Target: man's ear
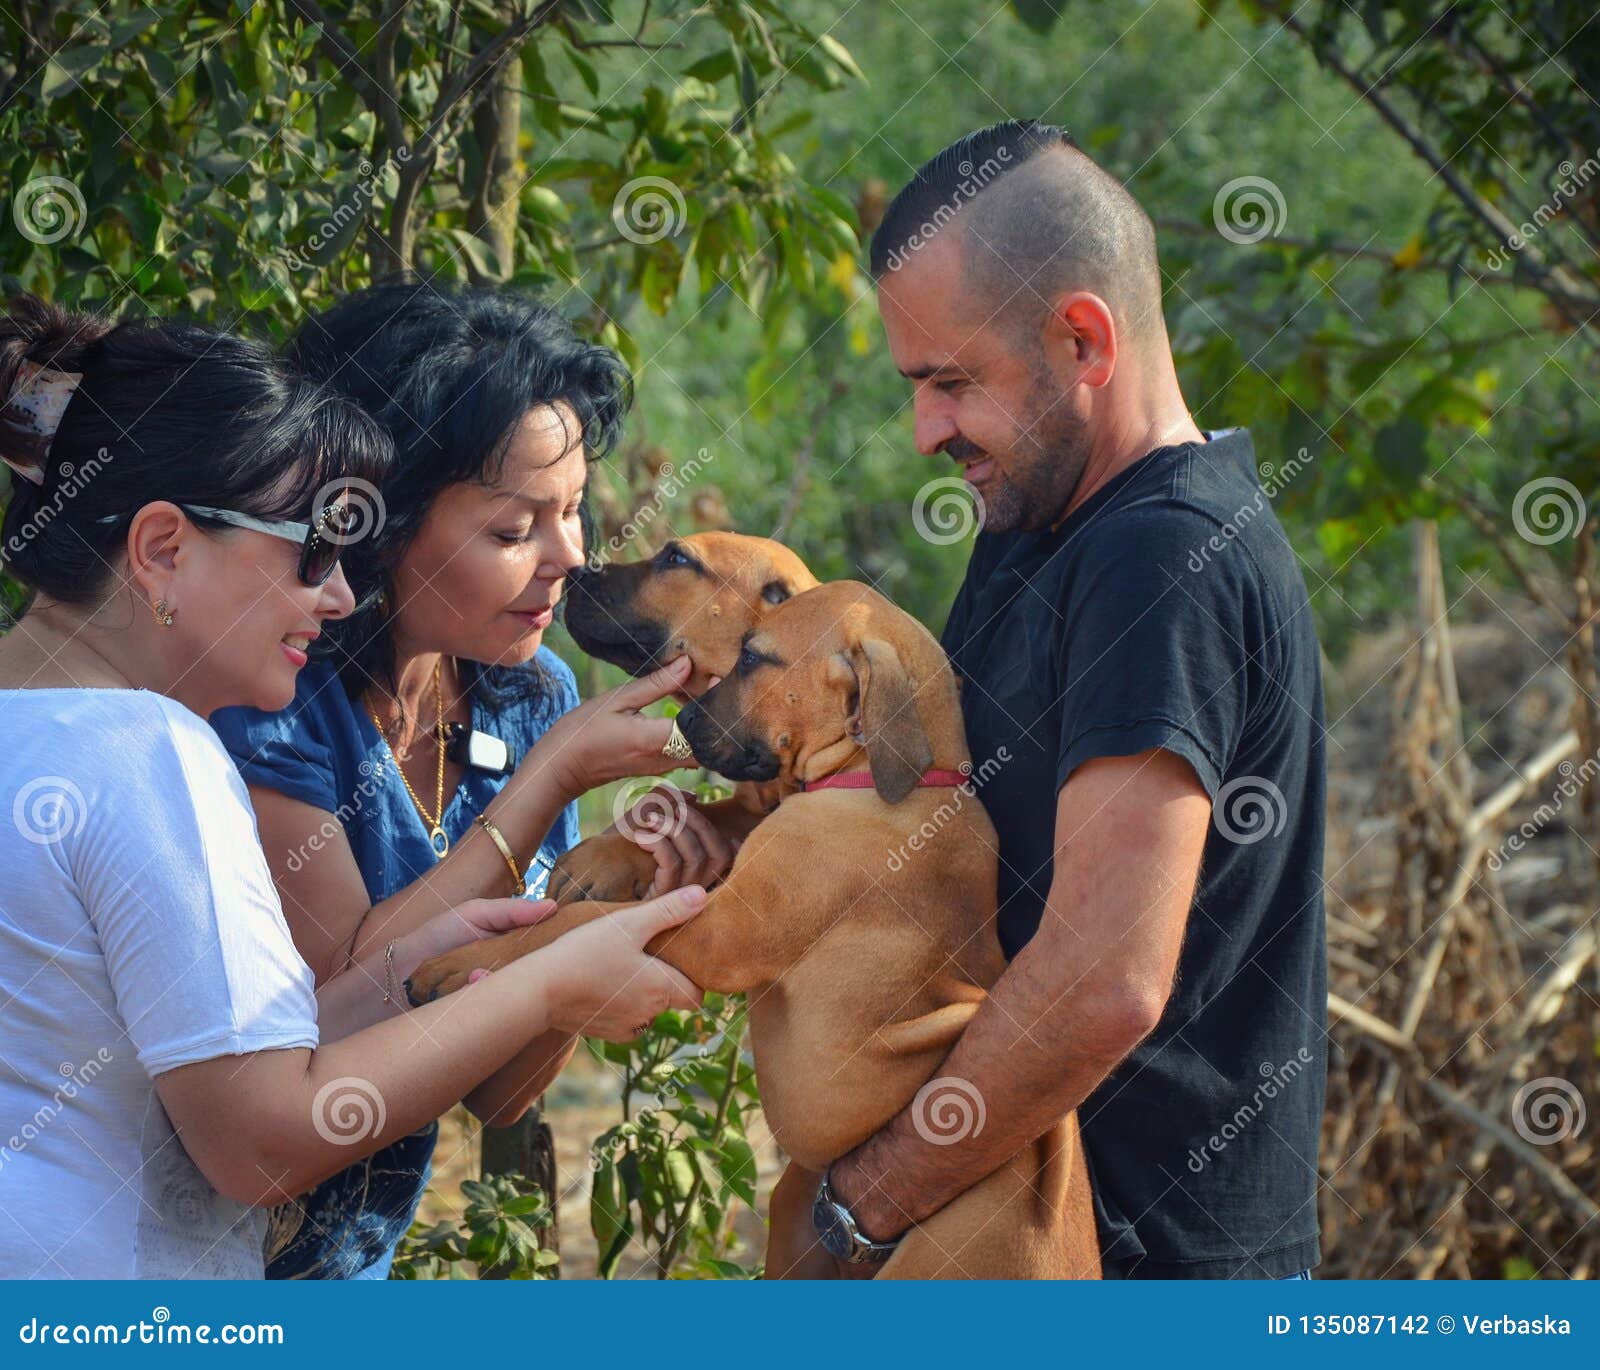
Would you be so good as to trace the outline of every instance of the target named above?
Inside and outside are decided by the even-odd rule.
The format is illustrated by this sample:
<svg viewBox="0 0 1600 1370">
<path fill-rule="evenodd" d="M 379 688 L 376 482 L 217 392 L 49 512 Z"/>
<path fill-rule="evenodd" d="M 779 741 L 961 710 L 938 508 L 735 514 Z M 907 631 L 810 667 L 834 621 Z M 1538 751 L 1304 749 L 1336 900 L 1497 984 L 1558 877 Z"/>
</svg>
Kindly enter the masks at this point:
<svg viewBox="0 0 1600 1370">
<path fill-rule="evenodd" d="M 895 805 L 906 798 L 932 763 L 932 751 L 916 707 L 914 684 L 893 645 L 880 638 L 865 638 L 850 649 L 850 662 L 856 680 L 855 708 L 846 722 L 850 736 L 863 739 L 876 792 L 887 802 Z"/>
</svg>

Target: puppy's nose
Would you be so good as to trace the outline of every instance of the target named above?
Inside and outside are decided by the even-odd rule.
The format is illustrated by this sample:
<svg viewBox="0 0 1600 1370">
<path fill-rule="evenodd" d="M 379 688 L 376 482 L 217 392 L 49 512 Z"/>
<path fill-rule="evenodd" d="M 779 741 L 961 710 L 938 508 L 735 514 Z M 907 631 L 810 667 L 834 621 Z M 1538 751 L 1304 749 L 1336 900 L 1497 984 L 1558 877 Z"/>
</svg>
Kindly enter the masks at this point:
<svg viewBox="0 0 1600 1370">
<path fill-rule="evenodd" d="M 600 572 L 586 563 L 577 566 L 568 571 L 566 577 L 566 586 L 568 593 L 592 593 L 594 580 Z"/>
</svg>

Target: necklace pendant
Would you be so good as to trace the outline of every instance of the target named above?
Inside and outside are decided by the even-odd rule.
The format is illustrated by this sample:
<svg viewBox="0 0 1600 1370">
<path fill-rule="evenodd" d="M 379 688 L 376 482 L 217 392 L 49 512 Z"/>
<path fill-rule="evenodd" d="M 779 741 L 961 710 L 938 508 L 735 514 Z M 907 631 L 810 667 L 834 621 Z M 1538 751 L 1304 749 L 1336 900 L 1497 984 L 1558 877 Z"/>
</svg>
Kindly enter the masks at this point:
<svg viewBox="0 0 1600 1370">
<path fill-rule="evenodd" d="M 450 846 L 450 839 L 441 826 L 434 826 L 430 831 L 429 836 L 430 844 L 438 857 L 442 858 L 448 853 Z"/>
</svg>

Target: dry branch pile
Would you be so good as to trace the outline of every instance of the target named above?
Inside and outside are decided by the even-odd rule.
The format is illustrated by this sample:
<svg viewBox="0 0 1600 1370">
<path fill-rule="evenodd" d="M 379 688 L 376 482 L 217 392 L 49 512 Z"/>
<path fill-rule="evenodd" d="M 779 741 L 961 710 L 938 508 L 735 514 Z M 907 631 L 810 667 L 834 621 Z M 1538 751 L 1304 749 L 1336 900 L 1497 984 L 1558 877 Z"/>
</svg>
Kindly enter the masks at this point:
<svg viewBox="0 0 1600 1370">
<path fill-rule="evenodd" d="M 1379 812 L 1347 834 L 1350 843 L 1389 849 L 1381 879 L 1332 879 L 1329 895 L 1330 1015 L 1333 1036 L 1322 1162 L 1323 1276 L 1348 1278 L 1504 1277 L 1593 1278 L 1600 1270 L 1600 935 L 1594 803 L 1600 796 L 1600 759 L 1580 757 L 1577 731 L 1560 734 L 1518 761 L 1504 783 L 1474 785 L 1436 556 L 1424 544 L 1420 632 L 1398 669 L 1390 747 L 1376 795 Z M 1331 869 L 1362 864 L 1339 851 Z"/>
</svg>

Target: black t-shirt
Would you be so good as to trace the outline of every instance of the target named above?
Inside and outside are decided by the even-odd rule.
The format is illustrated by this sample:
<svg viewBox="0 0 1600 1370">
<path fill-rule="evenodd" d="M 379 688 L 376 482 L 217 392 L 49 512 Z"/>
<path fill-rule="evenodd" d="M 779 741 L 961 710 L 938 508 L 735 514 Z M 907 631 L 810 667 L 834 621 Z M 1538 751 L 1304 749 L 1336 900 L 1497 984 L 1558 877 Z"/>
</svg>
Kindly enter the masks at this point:
<svg viewBox="0 0 1600 1370">
<path fill-rule="evenodd" d="M 1056 795 L 1076 767 L 1089 760 L 1162 748 L 1186 759 L 1213 801 L 1213 813 L 1173 991 L 1160 1025 L 1079 1109 L 1109 1274 L 1279 1278 L 1318 1262 L 1317 1157 L 1326 1072 L 1326 959 L 1322 875 L 1325 810 L 1324 728 L 1319 651 L 1303 577 L 1257 475 L 1251 439 L 1231 429 L 1204 442 L 1157 449 L 1115 476 L 1052 532 L 979 535 L 942 639 L 962 683 L 962 706 L 979 792 L 1000 836 L 999 933 L 1010 958 L 1036 931 L 1052 878 Z"/>
</svg>

